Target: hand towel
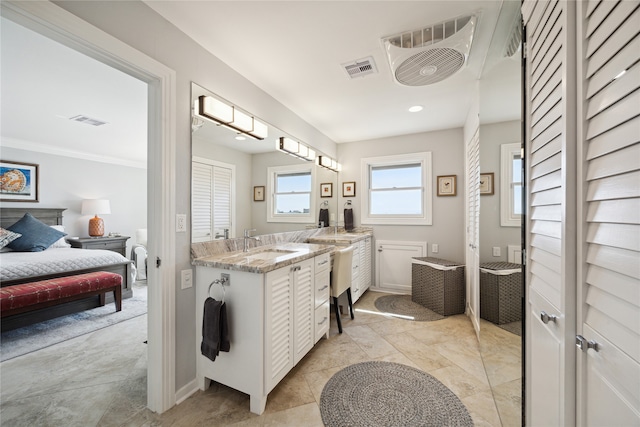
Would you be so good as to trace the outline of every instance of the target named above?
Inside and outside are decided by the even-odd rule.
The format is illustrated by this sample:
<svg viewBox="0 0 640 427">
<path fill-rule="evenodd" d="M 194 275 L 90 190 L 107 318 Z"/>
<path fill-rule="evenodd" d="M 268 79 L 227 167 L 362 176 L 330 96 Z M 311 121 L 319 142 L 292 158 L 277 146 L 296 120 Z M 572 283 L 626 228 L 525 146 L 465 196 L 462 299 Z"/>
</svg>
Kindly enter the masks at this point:
<svg viewBox="0 0 640 427">
<path fill-rule="evenodd" d="M 351 208 L 347 208 L 345 209 L 344 210 L 344 226 L 345 230 L 350 231 L 354 229 L 354 224 L 353 211 Z"/>
<path fill-rule="evenodd" d="M 202 333 L 201 353 L 214 362 L 220 351 L 224 351 L 228 352 L 230 349 L 230 345 L 228 337 L 228 327 L 226 315 L 226 307 L 224 303 L 209 297 L 205 300 L 204 307 Z"/>
<path fill-rule="evenodd" d="M 329 210 L 327 209 L 320 209 L 318 226 L 319 224 L 319 227 L 321 223 L 323 223 L 322 227 L 329 227 Z"/>
</svg>

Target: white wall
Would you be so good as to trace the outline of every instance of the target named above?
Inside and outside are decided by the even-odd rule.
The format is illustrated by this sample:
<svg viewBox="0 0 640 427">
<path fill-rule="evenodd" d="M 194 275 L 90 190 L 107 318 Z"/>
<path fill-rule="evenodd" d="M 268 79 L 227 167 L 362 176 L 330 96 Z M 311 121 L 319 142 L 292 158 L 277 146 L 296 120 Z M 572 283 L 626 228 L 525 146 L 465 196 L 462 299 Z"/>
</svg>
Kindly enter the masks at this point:
<svg viewBox="0 0 640 427">
<path fill-rule="evenodd" d="M 318 131 L 274 99 L 212 55 L 142 2 L 84 1 L 57 1 L 57 5 L 176 71 L 176 93 L 177 109 L 176 134 L 177 147 L 175 163 L 177 172 L 176 191 L 176 213 L 190 213 L 191 116 L 191 81 L 196 83 L 263 119 L 274 126 L 311 144 L 329 155 L 334 155 L 336 151 L 334 142 Z M 176 285 L 176 375 L 175 382 L 177 391 L 195 379 L 196 332 L 194 319 L 195 305 L 195 288 L 183 289 Z M 190 257 L 190 233 L 176 233 L 176 261 L 174 282 L 179 283 L 180 270 L 192 268 Z"/>
<path fill-rule="evenodd" d="M 517 120 L 513 121 L 480 125 L 480 167 L 482 173 L 494 172 L 494 195 L 481 195 L 480 200 L 480 263 L 487 262 L 507 261 L 507 245 L 511 244 L 520 245 L 521 239 L 521 232 L 520 227 L 504 227 L 500 225 L 500 192 L 501 172 L 500 159 L 501 155 L 500 148 L 502 144 L 521 142 L 521 123 Z M 492 247 L 500 247 L 502 254 L 498 257 L 493 257 L 492 252 Z"/>
<path fill-rule="evenodd" d="M 352 200 L 355 227 L 360 225 L 361 215 L 360 201 L 362 197 L 367 197 L 361 181 L 361 158 L 430 151 L 432 155 L 433 171 L 433 224 L 429 226 L 403 225 L 374 225 L 374 237 L 381 240 L 426 241 L 428 245 L 428 255 L 464 263 L 464 152 L 462 128 L 447 130 L 348 143 L 338 145 L 338 162 L 343 166 L 338 176 L 338 210 L 342 213 L 346 200 Z M 438 197 L 436 189 L 438 175 L 457 175 L 457 195 L 453 197 Z M 342 182 L 356 181 L 356 198 L 342 198 Z M 439 251 L 436 255 L 430 251 L 433 243 L 439 244 Z"/>
<path fill-rule="evenodd" d="M 82 199 L 109 199 L 112 214 L 99 215 L 105 222 L 105 233 L 116 232 L 132 237 L 127 241 L 129 249 L 135 241 L 135 229 L 146 228 L 147 215 L 146 196 L 147 170 L 143 169 L 24 150 L 2 147 L 0 156 L 5 160 L 39 164 L 39 203 L 7 202 L 0 203 L 1 207 L 54 208 L 67 208 L 63 213 L 63 224 L 68 235 L 84 237 L 88 235 L 88 222 L 92 215 L 81 215 Z"/>
</svg>

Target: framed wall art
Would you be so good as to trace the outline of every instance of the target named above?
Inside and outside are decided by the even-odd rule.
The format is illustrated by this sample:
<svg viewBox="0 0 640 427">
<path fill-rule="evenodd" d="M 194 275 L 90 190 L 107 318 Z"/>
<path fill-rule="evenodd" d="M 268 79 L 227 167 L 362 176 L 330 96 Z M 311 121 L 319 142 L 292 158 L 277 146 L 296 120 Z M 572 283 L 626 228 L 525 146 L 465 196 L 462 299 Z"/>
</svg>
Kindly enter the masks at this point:
<svg viewBox="0 0 640 427">
<path fill-rule="evenodd" d="M 456 196 L 457 192 L 456 181 L 457 175 L 451 175 L 447 176 L 437 176 L 437 196 Z"/>
<path fill-rule="evenodd" d="M 253 197 L 254 201 L 264 201 L 265 199 L 265 186 L 254 186 L 254 193 Z"/>
<path fill-rule="evenodd" d="M 480 173 L 480 195 L 494 195 L 494 173 Z"/>
<path fill-rule="evenodd" d="M 0 160 L 0 201 L 9 202 L 38 202 L 39 190 L 39 166 L 36 164 Z"/>
<path fill-rule="evenodd" d="M 355 197 L 356 192 L 355 187 L 355 182 L 343 182 L 343 192 L 342 196 L 345 197 Z"/>
<path fill-rule="evenodd" d="M 321 197 L 324 198 L 331 198 L 332 196 L 332 183 L 321 183 L 320 185 Z"/>
</svg>

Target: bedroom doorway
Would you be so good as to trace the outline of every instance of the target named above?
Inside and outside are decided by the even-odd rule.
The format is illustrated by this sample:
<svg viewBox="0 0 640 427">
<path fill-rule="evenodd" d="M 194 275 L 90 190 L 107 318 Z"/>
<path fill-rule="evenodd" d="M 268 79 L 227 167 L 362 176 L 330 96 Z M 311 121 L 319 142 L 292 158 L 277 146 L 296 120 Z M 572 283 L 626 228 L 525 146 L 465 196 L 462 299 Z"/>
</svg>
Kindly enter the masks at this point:
<svg viewBox="0 0 640 427">
<path fill-rule="evenodd" d="M 172 231 L 175 217 L 175 190 L 173 184 L 176 169 L 170 160 L 175 152 L 175 72 L 50 2 L 2 2 L 0 9 L 3 17 L 60 43 L 148 84 L 147 191 L 147 227 L 150 238 L 148 242 L 149 266 L 147 279 L 150 284 L 148 298 L 148 322 L 147 405 L 150 410 L 161 413 L 175 404 L 175 294 L 175 235 Z"/>
</svg>

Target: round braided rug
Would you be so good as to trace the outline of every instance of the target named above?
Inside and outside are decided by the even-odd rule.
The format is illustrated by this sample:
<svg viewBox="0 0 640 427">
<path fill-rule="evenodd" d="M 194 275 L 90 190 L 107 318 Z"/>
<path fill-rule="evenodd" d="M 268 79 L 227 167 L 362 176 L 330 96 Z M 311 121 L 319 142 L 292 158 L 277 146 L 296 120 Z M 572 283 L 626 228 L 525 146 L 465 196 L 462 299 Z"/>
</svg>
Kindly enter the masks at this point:
<svg viewBox="0 0 640 427">
<path fill-rule="evenodd" d="M 419 304 L 412 301 L 410 295 L 388 295 L 379 297 L 375 301 L 375 306 L 379 311 L 393 315 L 397 315 L 404 316 L 400 318 L 413 318 L 407 320 L 422 321 L 432 321 L 444 319 L 445 317 Z"/>
<path fill-rule="evenodd" d="M 320 409 L 323 423 L 328 427 L 348 426 L 352 427 L 401 426 L 473 426 L 473 421 L 465 406 L 453 392 L 432 376 L 420 370 L 401 364 L 379 361 L 371 361 L 352 365 L 336 373 L 325 385 L 320 398 Z"/>
</svg>

